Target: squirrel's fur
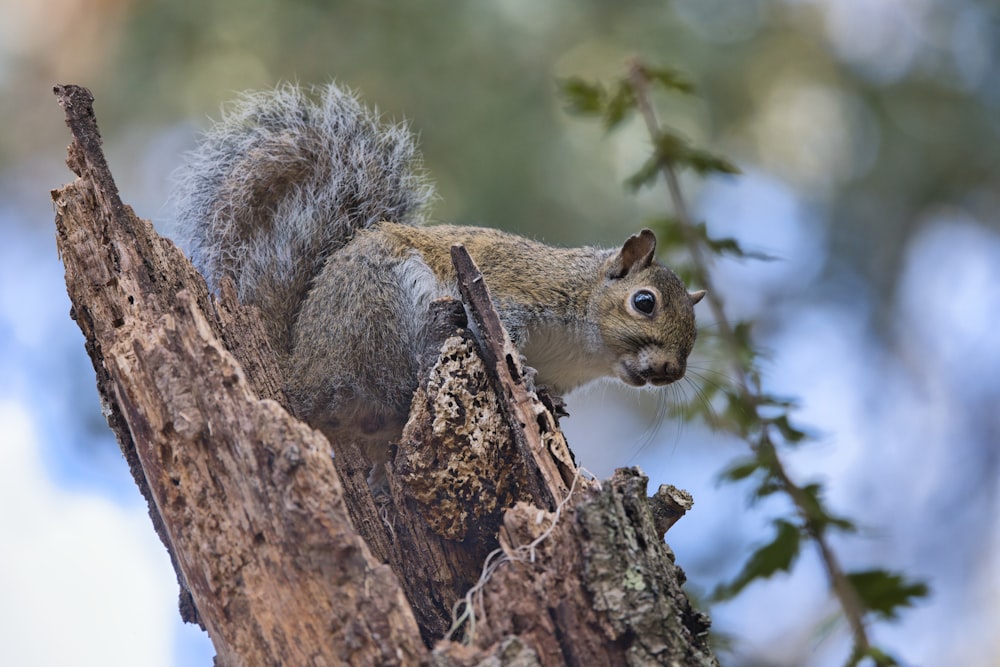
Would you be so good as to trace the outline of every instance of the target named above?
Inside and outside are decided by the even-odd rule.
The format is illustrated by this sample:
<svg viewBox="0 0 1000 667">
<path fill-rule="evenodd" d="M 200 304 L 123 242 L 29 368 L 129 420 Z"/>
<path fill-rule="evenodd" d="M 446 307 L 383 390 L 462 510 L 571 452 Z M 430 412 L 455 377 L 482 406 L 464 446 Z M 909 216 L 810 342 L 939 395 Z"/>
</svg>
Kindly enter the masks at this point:
<svg viewBox="0 0 1000 667">
<path fill-rule="evenodd" d="M 265 321 L 280 350 L 288 345 L 294 317 L 311 280 L 319 272 L 328 253 L 347 244 L 356 231 L 386 220 L 422 225 L 434 188 L 423 173 L 420 154 L 406 125 L 383 123 L 377 113 L 364 107 L 353 94 L 332 84 L 309 92 L 289 83 L 277 90 L 245 93 L 225 108 L 223 118 L 205 132 L 198 147 L 188 155 L 185 166 L 177 171 L 174 195 L 179 239 L 213 290 L 223 275 L 233 277 L 240 300 L 258 305 L 265 314 Z"/>
<path fill-rule="evenodd" d="M 504 324 L 529 363 L 538 370 L 538 381 L 562 392 L 600 377 L 616 377 L 633 386 L 666 384 L 681 378 L 696 335 L 693 307 L 703 293 L 689 294 L 677 276 L 654 259 L 655 237 L 648 229 L 629 238 L 620 249 L 556 248 L 497 230 L 458 226 L 422 226 L 433 191 L 423 174 L 420 157 L 406 126 L 385 124 L 352 95 L 331 84 L 308 93 L 288 84 L 274 91 L 243 95 L 206 134 L 178 176 L 176 195 L 180 240 L 214 289 L 225 275 L 233 278 L 241 301 L 258 306 L 285 371 L 289 394 L 298 413 L 330 435 L 345 427 L 365 434 L 401 426 L 417 383 L 417 361 L 424 350 L 429 302 L 443 295 L 458 296 L 449 254 L 452 244 L 463 243 L 483 273 Z"/>
</svg>

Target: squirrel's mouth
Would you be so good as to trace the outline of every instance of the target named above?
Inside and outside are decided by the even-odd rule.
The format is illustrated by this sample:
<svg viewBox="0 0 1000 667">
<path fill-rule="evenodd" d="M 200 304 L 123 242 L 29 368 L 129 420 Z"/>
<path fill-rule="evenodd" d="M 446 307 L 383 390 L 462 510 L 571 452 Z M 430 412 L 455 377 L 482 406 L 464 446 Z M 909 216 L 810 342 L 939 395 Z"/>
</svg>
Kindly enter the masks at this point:
<svg viewBox="0 0 1000 667">
<path fill-rule="evenodd" d="M 620 380 L 629 385 L 635 387 L 641 387 L 647 385 L 647 379 L 640 373 L 632 369 L 628 364 L 622 363 L 616 364 L 616 374 Z"/>
<path fill-rule="evenodd" d="M 621 381 L 633 387 L 642 387 L 648 384 L 657 387 L 670 384 L 680 379 L 685 374 L 682 369 L 667 367 L 659 371 L 654 368 L 636 370 L 623 361 L 616 365 L 616 374 Z"/>
</svg>

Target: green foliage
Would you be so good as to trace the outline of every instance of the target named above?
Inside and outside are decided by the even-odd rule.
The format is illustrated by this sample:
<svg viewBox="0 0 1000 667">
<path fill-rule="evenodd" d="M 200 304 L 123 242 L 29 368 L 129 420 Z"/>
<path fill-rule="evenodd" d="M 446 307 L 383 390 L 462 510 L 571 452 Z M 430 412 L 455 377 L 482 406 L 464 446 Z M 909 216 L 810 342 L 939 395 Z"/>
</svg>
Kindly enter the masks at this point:
<svg viewBox="0 0 1000 667">
<path fill-rule="evenodd" d="M 751 476 L 761 468 L 761 462 L 756 458 L 746 458 L 740 459 L 733 463 L 719 475 L 720 479 L 728 481 L 741 481 Z"/>
<path fill-rule="evenodd" d="M 796 424 L 791 415 L 797 401 L 762 392 L 758 360 L 762 356 L 753 343 L 752 322 L 730 323 L 725 317 L 721 297 L 713 287 L 706 259 L 727 255 L 742 258 L 771 259 L 767 256 L 746 252 L 734 238 L 711 238 L 704 222 L 690 221 L 680 194 L 676 171 L 684 167 L 703 175 L 715 173 L 737 174 L 740 170 L 726 158 L 692 144 L 672 130 L 662 128 L 652 107 L 648 90 L 658 88 L 672 93 L 693 94 L 694 86 L 675 70 L 632 62 L 628 72 L 607 87 L 575 77 L 561 82 L 561 91 L 570 112 L 601 119 L 608 131 L 618 126 L 635 110 L 642 116 L 652 141 L 652 154 L 624 184 L 633 191 L 654 185 L 662 175 L 669 185 L 676 212 L 648 222 L 657 233 L 663 251 L 687 251 L 693 260 L 679 272 L 687 281 L 707 288 L 709 305 L 715 315 L 721 356 L 733 371 L 733 380 L 696 392 L 705 408 L 686 409 L 683 414 L 700 414 L 714 428 L 736 435 L 749 445 L 750 455 L 739 458 L 720 473 L 721 482 L 751 484 L 751 501 L 781 493 L 792 502 L 795 515 L 774 520 L 775 537 L 751 553 L 738 575 L 730 582 L 717 586 L 711 598 L 717 601 L 731 599 L 755 581 L 792 569 L 805 542 L 815 542 L 846 617 L 850 617 L 854 641 L 850 665 L 868 659 L 879 665 L 897 664 L 887 653 L 869 643 L 865 629 L 866 618 L 894 619 L 899 611 L 929 593 L 927 585 L 881 569 L 844 574 L 826 538 L 831 531 L 855 532 L 854 522 L 831 511 L 824 500 L 822 483 L 797 484 L 790 478 L 781 459 L 780 448 L 799 447 L 815 438 L 809 429 Z M 708 402 L 722 397 L 717 414 Z"/>
<path fill-rule="evenodd" d="M 662 131 L 653 139 L 654 153 L 635 173 L 626 180 L 626 186 L 634 191 L 654 184 L 664 164 L 688 167 L 703 176 L 715 173 L 736 175 L 740 173 L 739 168 L 727 159 L 711 152 L 694 147 L 684 138 L 672 131 Z M 615 109 L 616 124 L 621 121 L 627 108 Z"/>
<path fill-rule="evenodd" d="M 757 405 L 753 398 L 731 388 L 730 388 L 724 391 L 727 402 L 724 417 L 730 431 L 735 433 L 743 439 L 750 438 L 759 423 L 759 416 L 757 412 Z M 753 353 L 748 347 L 743 350 L 748 355 Z"/>
<path fill-rule="evenodd" d="M 597 116 L 601 118 L 606 129 L 611 130 L 619 125 L 635 107 L 635 97 L 630 87 L 620 81 L 610 93 L 600 84 L 590 83 L 576 77 L 572 77 L 559 82 L 560 93 L 567 105 L 567 110 L 578 115 Z"/>
<path fill-rule="evenodd" d="M 661 130 L 653 138 L 654 151 L 650 158 L 625 182 L 630 189 L 635 190 L 654 184 L 663 163 L 690 168 L 702 176 L 713 173 L 740 174 L 739 168 L 725 157 L 694 146 L 674 131 Z M 611 130 L 619 126 L 638 105 L 633 85 L 626 79 L 616 82 L 609 93 L 601 84 L 587 82 L 577 77 L 572 77 L 559 82 L 560 92 L 566 103 L 568 111 L 580 115 L 601 117 L 606 129 Z M 695 88 L 676 71 L 664 68 L 654 69 L 642 69 L 650 77 L 650 81 L 668 90 L 691 93 Z"/>
<path fill-rule="evenodd" d="M 787 414 L 783 414 L 769 422 L 776 427 L 786 443 L 791 444 L 796 444 L 805 440 L 810 437 L 807 432 L 791 425 L 789 418 Z"/>
<path fill-rule="evenodd" d="M 605 127 L 609 130 L 613 129 L 619 125 L 635 107 L 636 100 L 633 92 L 631 88 L 623 83 L 619 83 L 609 97 L 606 106 L 606 110 L 604 115 Z"/>
<path fill-rule="evenodd" d="M 605 109 L 607 93 L 600 84 L 593 84 L 585 81 L 581 78 L 572 77 L 559 82 L 560 91 L 567 105 L 567 111 L 579 115 L 601 115 Z"/>
<path fill-rule="evenodd" d="M 703 243 L 717 255 L 770 261 L 774 258 L 764 253 L 749 252 L 743 249 L 736 239 L 729 237 L 716 238 L 709 235 L 706 224 L 702 221 L 692 226 L 691 230 L 687 233 L 678 219 L 671 217 L 662 217 L 647 221 L 647 226 L 656 232 L 658 245 L 662 251 L 686 248 L 689 241 L 690 231 L 696 233 L 699 241 Z"/>
<path fill-rule="evenodd" d="M 712 596 L 715 601 L 730 599 L 739 593 L 748 585 L 756 580 L 769 578 L 777 572 L 788 572 L 800 553 L 802 532 L 797 526 L 784 519 L 778 519 L 774 523 L 777 530 L 773 540 L 755 550 L 750 556 L 739 575 L 731 583 L 717 587 Z"/>
<path fill-rule="evenodd" d="M 821 532 L 831 528 L 846 532 L 855 532 L 857 529 L 854 523 L 845 518 L 833 515 L 826 508 L 821 499 L 822 487 L 819 483 L 812 483 L 801 487 L 803 497 L 799 504 L 801 513 L 805 515 L 805 519 L 812 532 Z"/>
<path fill-rule="evenodd" d="M 881 569 L 869 570 L 850 573 L 846 576 L 857 592 L 865 608 L 874 614 L 888 620 L 895 620 L 902 608 L 911 607 L 917 599 L 927 597 L 929 593 L 929 589 L 925 582 L 907 580 L 902 575 Z"/>
<path fill-rule="evenodd" d="M 678 70 L 667 67 L 659 67 L 651 66 L 641 63 L 635 63 L 637 71 L 646 78 L 660 85 L 663 89 L 688 94 L 692 94 L 696 93 L 696 87 L 693 82 Z"/>
<path fill-rule="evenodd" d="M 870 658 L 876 667 L 894 667 L 898 665 L 898 661 L 889 654 L 878 648 L 873 646 L 863 651 L 856 651 L 848 663 L 849 667 L 857 665 L 866 658 Z"/>
</svg>

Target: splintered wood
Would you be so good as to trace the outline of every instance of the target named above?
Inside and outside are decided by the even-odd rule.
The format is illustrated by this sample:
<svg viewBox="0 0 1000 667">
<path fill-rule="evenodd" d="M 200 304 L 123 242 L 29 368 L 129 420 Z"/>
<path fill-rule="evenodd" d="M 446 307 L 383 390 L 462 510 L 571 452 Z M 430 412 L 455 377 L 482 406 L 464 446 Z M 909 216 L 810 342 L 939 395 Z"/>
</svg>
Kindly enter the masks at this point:
<svg viewBox="0 0 1000 667">
<path fill-rule="evenodd" d="M 366 479 L 371 465 L 357 442 L 331 442 L 288 412 L 277 355 L 269 346 L 257 312 L 239 305 L 229 284 L 211 298 L 203 281 L 180 251 L 122 203 L 104 157 L 89 90 L 62 85 L 54 89 L 74 138 L 67 163 L 79 178 L 54 192 L 58 246 L 73 311 L 94 366 L 104 410 L 179 576 L 182 616 L 208 630 L 220 665 L 641 665 L 717 666 L 707 643 L 708 618 L 692 609 L 663 533 L 691 505 L 681 492 L 664 491 L 650 504 L 644 475 L 623 469 L 603 485 L 581 478 L 554 416 L 533 392 L 475 266 L 460 248 L 453 252 L 466 310 L 475 318 L 477 337 L 464 328 L 461 304 L 438 303 L 440 325 L 406 426 L 386 472 L 388 492 L 373 494 Z M 453 625 L 452 605 L 466 599 L 464 624 Z"/>
</svg>

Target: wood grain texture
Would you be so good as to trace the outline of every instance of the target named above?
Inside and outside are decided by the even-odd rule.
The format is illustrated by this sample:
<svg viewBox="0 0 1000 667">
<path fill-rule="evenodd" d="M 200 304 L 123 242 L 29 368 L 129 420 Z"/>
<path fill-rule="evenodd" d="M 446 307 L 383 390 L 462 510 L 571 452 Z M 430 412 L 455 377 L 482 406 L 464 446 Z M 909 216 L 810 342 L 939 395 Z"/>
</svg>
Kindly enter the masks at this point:
<svg viewBox="0 0 1000 667">
<path fill-rule="evenodd" d="M 103 155 L 89 91 L 64 85 L 55 90 L 74 137 L 67 161 L 79 179 L 54 192 L 58 249 L 65 265 L 67 288 L 94 367 L 103 407 L 179 576 L 183 617 L 208 629 L 221 665 L 573 665 L 664 664 L 705 667 L 717 664 L 706 644 L 707 618 L 693 610 L 680 587 L 684 579 L 661 535 L 684 509 L 646 498 L 646 479 L 636 471 L 621 471 L 603 486 L 581 478 L 555 418 L 531 390 L 529 377 L 501 325 L 477 268 L 458 250 L 454 256 L 466 310 L 474 317 L 476 336 L 463 327 L 462 306 L 437 302 L 439 330 L 421 362 L 423 373 L 408 422 L 386 472 L 388 492 L 374 495 L 366 480 L 371 464 L 359 443 L 329 441 L 287 412 L 280 369 L 255 310 L 240 306 L 226 283 L 214 298 L 183 255 L 122 203 Z M 472 588 L 476 621 L 457 632 L 466 643 L 441 640 L 452 624 L 451 608 Z M 504 562 L 481 578 L 484 561 L 498 547 Z"/>
<path fill-rule="evenodd" d="M 68 86 L 56 90 L 76 140 L 70 150 L 70 164 L 80 178 L 53 194 L 57 212 L 58 245 L 76 318 L 86 338 L 111 423 L 162 526 L 161 531 L 223 665 L 422 664 L 428 659 L 416 622 L 393 573 L 374 558 L 350 521 L 328 443 L 321 435 L 292 418 L 275 400 L 259 398 L 238 362 L 221 340 L 240 340 L 244 357 L 254 357 L 259 374 L 274 373 L 268 350 L 251 347 L 264 338 L 239 329 L 232 321 L 253 321 L 240 315 L 224 325 L 218 320 L 202 280 L 172 243 L 157 236 L 150 225 L 121 203 L 102 154 L 88 91 Z M 278 387 L 276 374 L 263 385 Z"/>
</svg>

